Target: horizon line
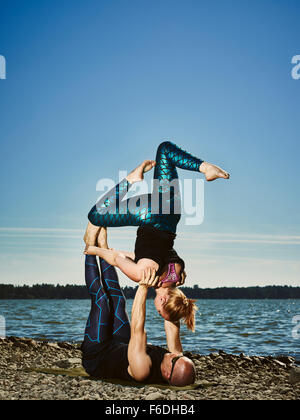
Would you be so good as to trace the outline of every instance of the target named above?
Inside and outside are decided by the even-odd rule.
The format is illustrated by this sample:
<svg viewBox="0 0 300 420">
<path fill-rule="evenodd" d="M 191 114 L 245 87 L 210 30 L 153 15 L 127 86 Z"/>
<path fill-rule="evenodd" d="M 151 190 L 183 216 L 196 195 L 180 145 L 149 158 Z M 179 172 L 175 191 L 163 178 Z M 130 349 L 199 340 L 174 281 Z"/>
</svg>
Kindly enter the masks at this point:
<svg viewBox="0 0 300 420">
<path fill-rule="evenodd" d="M 300 245 L 300 235 L 261 234 L 251 233 L 235 233 L 227 232 L 229 233 L 207 232 L 200 233 L 188 232 L 176 232 L 178 237 L 180 234 L 181 240 L 197 241 L 206 240 L 207 242 L 234 243 L 251 243 L 293 245 Z M 23 234 L 24 237 L 48 237 L 54 238 L 56 237 L 61 238 L 65 237 L 68 238 L 81 238 L 84 231 L 84 229 L 74 228 L 49 228 L 15 227 L 0 227 L 0 236 L 13 236 L 11 234 L 16 233 Z M 122 239 L 126 239 L 126 234 L 131 234 L 134 227 L 123 227 L 122 234 L 118 231 L 117 233 L 114 228 L 110 228 L 110 233 L 113 233 L 114 238 Z M 55 236 L 55 234 L 61 234 L 62 235 Z M 70 236 L 73 232 L 74 236 Z M 69 234 L 67 236 L 62 234 Z"/>
</svg>

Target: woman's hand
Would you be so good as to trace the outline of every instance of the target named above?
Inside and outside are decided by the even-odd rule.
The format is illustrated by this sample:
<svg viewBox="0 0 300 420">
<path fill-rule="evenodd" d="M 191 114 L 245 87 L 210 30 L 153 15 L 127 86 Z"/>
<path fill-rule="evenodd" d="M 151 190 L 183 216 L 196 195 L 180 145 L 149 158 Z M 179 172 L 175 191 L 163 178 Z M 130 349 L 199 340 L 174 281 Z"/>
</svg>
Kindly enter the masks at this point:
<svg viewBox="0 0 300 420">
<path fill-rule="evenodd" d="M 187 276 L 185 271 L 184 270 L 181 274 L 181 280 L 176 283 L 176 287 L 179 286 L 183 285 L 185 282 L 185 280 Z"/>
<path fill-rule="evenodd" d="M 139 286 L 144 286 L 148 288 L 153 287 L 160 287 L 161 285 L 161 283 L 158 276 L 156 276 L 156 271 L 157 270 L 148 268 L 148 269 L 142 271 L 142 277 L 139 283 Z"/>
</svg>

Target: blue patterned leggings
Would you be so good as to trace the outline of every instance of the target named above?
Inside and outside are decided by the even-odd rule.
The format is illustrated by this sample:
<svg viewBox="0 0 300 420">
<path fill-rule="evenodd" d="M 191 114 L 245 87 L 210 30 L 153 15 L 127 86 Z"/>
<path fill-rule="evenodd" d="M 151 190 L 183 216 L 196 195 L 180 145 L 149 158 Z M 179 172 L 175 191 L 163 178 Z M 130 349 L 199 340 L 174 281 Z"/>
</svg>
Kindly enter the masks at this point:
<svg viewBox="0 0 300 420">
<path fill-rule="evenodd" d="M 93 225 L 107 227 L 138 226 L 149 225 L 161 230 L 169 231 L 175 233 L 179 221 L 181 216 L 181 201 L 179 187 L 177 168 L 199 172 L 200 164 L 204 161 L 194 157 L 171 142 L 164 142 L 159 145 L 156 156 L 156 164 L 154 172 L 154 184 L 152 194 L 146 194 L 137 196 L 128 200 L 123 200 L 131 184 L 125 179 L 102 197 L 89 213 L 88 218 Z"/>
<path fill-rule="evenodd" d="M 126 301 L 123 293 L 120 287 L 117 273 L 115 268 L 102 259 L 99 259 L 101 272 L 101 279 L 96 256 L 86 255 L 85 266 L 85 276 L 86 284 L 91 300 L 91 309 L 86 326 L 84 338 L 85 348 L 96 343 L 101 343 L 114 337 L 123 342 L 128 344 L 130 337 L 130 325 L 126 310 Z"/>
</svg>

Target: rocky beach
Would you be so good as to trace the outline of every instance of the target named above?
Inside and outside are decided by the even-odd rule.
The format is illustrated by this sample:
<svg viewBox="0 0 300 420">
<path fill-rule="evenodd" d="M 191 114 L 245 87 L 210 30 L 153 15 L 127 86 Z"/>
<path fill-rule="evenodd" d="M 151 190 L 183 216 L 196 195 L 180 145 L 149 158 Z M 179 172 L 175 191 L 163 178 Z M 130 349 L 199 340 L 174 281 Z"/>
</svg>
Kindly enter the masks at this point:
<svg viewBox="0 0 300 420">
<path fill-rule="evenodd" d="M 67 372 L 72 369 L 81 367 L 81 353 L 79 344 L 63 342 L 47 342 L 24 338 L 11 337 L 4 339 L 0 339 L 0 400 L 227 400 L 297 400 L 300 396 L 300 368 L 296 366 L 294 358 L 283 356 L 275 358 L 270 356 L 266 357 L 228 354 L 222 351 L 208 355 L 202 355 L 186 352 L 185 355 L 192 358 L 197 368 L 197 389 L 163 388 L 150 385 L 127 386 L 82 376 L 73 376 L 41 372 L 36 370 L 63 369 Z"/>
</svg>

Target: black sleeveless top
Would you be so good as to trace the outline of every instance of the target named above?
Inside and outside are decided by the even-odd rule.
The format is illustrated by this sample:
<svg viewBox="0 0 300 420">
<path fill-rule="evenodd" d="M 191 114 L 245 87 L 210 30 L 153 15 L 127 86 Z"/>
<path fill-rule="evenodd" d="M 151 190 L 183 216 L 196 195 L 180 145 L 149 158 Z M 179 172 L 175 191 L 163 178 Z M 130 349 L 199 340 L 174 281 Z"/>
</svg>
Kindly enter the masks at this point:
<svg viewBox="0 0 300 420">
<path fill-rule="evenodd" d="M 177 234 L 167 231 L 163 231 L 148 225 L 144 226 L 140 226 L 137 231 L 137 236 L 135 246 L 135 262 L 137 263 L 140 259 L 145 258 L 151 259 L 156 262 L 159 266 L 157 273 L 157 275 L 161 275 L 165 266 L 169 263 L 178 263 L 182 265 L 182 270 L 184 270 L 185 264 L 183 260 L 181 259 L 173 248 L 174 242 Z"/>
<path fill-rule="evenodd" d="M 82 349 L 83 353 L 82 362 L 83 366 L 89 375 L 101 379 L 114 379 L 112 378 L 122 379 L 128 381 L 135 381 L 128 372 L 129 363 L 128 360 L 128 344 L 112 339 L 105 343 L 98 344 L 94 344 L 86 348 L 83 342 Z M 143 383 L 153 384 L 157 384 L 166 382 L 162 376 L 160 367 L 165 354 L 170 352 L 169 351 L 157 346 L 151 345 L 147 345 L 147 354 L 151 357 L 152 365 L 149 375 Z"/>
</svg>

